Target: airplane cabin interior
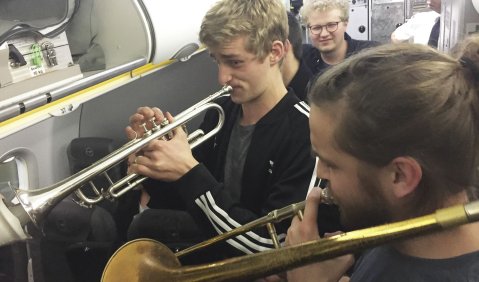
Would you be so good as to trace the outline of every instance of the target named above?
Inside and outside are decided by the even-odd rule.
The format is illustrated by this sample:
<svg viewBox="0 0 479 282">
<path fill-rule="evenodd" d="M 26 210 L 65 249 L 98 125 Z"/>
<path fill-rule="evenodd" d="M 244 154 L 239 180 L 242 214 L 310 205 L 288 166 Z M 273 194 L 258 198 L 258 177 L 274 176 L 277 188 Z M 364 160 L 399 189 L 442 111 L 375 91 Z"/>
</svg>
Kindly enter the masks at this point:
<svg viewBox="0 0 479 282">
<path fill-rule="evenodd" d="M 116 248 L 125 241 L 125 219 L 119 218 L 118 203 L 128 201 L 128 197 L 105 196 L 104 188 L 127 175 L 125 161 L 110 167 L 90 181 L 79 180 L 82 195 L 64 187 L 80 171 L 91 168 L 93 164 L 108 155 L 119 151 L 128 141 L 125 131 L 129 116 L 142 106 L 148 105 L 157 106 L 175 115 L 220 89 L 217 66 L 197 38 L 202 18 L 215 0 L 184 0 L 166 1 L 144 0 L 0 0 L 0 194 L 3 199 L 0 209 L 2 230 L 0 237 L 0 281 L 99 281 L 105 264 Z M 429 10 L 426 0 L 350 0 L 350 16 L 347 32 L 353 38 L 388 43 L 392 32 L 416 13 Z M 467 35 L 479 32 L 479 2 L 475 0 L 443 0 L 438 49 L 446 52 Z M 18 206 L 18 190 L 33 202 L 26 213 L 14 211 Z M 284 0 L 285 7 L 297 15 L 303 1 Z M 186 125 L 189 131 L 194 131 L 201 121 L 201 114 Z M 303 25 L 303 42 L 309 43 L 307 28 Z M 48 191 L 55 191 L 54 200 L 44 200 L 52 195 Z M 19 220 L 17 214 L 24 215 Z"/>
</svg>

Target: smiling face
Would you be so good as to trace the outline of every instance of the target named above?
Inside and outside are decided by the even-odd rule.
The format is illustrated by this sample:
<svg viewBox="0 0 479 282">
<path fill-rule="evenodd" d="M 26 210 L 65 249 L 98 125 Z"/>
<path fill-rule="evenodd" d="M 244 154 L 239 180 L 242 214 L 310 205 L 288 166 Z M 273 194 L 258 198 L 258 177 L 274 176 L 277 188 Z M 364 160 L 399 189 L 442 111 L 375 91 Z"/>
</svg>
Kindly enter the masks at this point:
<svg viewBox="0 0 479 282">
<path fill-rule="evenodd" d="M 318 34 L 312 34 L 311 29 L 309 33 L 313 45 L 322 53 L 327 53 L 336 51 L 346 43 L 344 37 L 346 30 L 347 26 L 347 22 L 343 22 L 341 19 L 343 16 L 340 9 L 333 8 L 329 10 L 318 10 L 312 11 L 308 18 L 308 22 L 307 23 L 308 27 L 313 27 L 319 25 L 324 26 L 328 24 L 333 23 L 339 22 L 336 30 L 332 32 L 327 31 L 327 28 L 323 27 L 321 32 Z"/>
<path fill-rule="evenodd" d="M 318 177 L 329 180 L 329 189 L 340 209 L 341 223 L 349 230 L 368 227 L 385 223 L 389 220 L 390 216 L 387 207 L 387 197 L 384 192 L 385 188 L 381 181 L 383 174 L 381 169 L 371 167 L 343 151 L 339 150 L 334 139 L 334 131 L 338 123 L 338 111 L 329 108 L 312 105 L 310 113 L 310 133 L 312 148 L 319 159 L 317 167 L 317 173 Z"/>
</svg>

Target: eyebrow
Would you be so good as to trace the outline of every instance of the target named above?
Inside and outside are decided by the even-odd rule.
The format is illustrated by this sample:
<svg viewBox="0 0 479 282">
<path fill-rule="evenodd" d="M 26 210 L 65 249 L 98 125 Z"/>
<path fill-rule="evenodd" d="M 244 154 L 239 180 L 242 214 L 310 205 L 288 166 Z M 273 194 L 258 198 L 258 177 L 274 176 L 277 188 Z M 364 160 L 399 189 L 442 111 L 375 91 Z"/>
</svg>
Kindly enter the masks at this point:
<svg viewBox="0 0 479 282">
<path fill-rule="evenodd" d="M 218 54 L 217 57 L 220 57 L 224 59 L 230 59 L 241 58 L 240 55 L 236 54 Z M 210 57 L 214 59 L 216 58 L 214 54 L 210 53 Z"/>
<path fill-rule="evenodd" d="M 320 154 L 313 150 L 313 148 L 311 148 L 311 153 L 313 157 L 317 157 L 320 161 L 328 165 L 333 166 L 335 165 L 334 162 L 333 162 L 330 160 L 321 156 Z"/>
<path fill-rule="evenodd" d="M 324 24 L 308 24 L 309 27 L 320 26 L 328 25 L 329 24 L 338 22 L 338 23 L 343 21 L 339 20 L 336 20 L 338 21 L 331 21 L 327 22 Z"/>
</svg>

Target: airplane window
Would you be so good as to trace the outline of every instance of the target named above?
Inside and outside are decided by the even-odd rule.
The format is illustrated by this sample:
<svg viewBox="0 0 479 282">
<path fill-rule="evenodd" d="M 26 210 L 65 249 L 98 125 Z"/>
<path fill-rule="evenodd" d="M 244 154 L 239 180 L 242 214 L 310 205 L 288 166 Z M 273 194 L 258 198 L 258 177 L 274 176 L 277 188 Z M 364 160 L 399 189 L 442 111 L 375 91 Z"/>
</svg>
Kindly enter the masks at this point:
<svg viewBox="0 0 479 282">
<path fill-rule="evenodd" d="M 2 194 L 6 201 L 9 202 L 15 197 L 14 190 L 18 189 L 20 185 L 19 184 L 19 169 L 18 164 L 22 164 L 16 157 L 12 157 L 0 163 L 0 194 Z"/>
</svg>

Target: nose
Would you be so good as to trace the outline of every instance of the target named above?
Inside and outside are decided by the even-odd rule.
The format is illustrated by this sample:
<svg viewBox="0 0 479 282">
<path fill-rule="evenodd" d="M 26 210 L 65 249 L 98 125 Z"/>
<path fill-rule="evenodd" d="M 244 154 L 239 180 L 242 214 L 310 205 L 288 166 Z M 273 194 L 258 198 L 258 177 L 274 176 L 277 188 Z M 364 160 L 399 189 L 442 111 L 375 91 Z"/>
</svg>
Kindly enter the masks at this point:
<svg viewBox="0 0 479 282">
<path fill-rule="evenodd" d="M 218 80 L 221 86 L 222 85 L 229 84 L 230 80 L 231 82 L 232 77 L 230 68 L 224 64 L 218 64 Z"/>
<path fill-rule="evenodd" d="M 329 32 L 328 32 L 325 26 L 323 26 L 319 34 L 317 35 L 321 37 L 326 36 L 327 36 L 331 33 Z"/>
</svg>

